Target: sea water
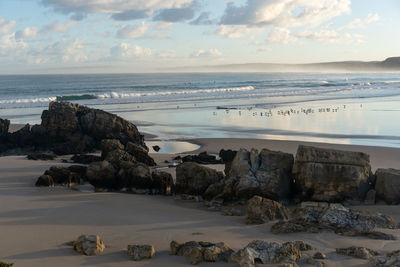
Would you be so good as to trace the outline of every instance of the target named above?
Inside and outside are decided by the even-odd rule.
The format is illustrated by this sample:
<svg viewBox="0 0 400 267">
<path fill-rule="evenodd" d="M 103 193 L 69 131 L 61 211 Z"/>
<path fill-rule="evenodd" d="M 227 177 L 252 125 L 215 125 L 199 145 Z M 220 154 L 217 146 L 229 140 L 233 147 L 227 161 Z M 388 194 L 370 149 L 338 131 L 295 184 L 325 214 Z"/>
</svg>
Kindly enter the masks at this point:
<svg viewBox="0 0 400 267">
<path fill-rule="evenodd" d="M 10 119 L 14 123 L 40 123 L 41 112 L 48 107 L 49 101 L 69 101 L 90 106 L 112 112 L 135 123 L 141 131 L 156 135 L 159 140 L 178 140 L 202 137 L 255 138 L 285 140 L 296 140 L 335 143 L 400 147 L 400 127 L 398 122 L 400 114 L 400 73 L 366 74 L 284 73 L 215 73 L 171 74 L 162 74 L 34 75 L 0 76 L 0 118 Z"/>
</svg>

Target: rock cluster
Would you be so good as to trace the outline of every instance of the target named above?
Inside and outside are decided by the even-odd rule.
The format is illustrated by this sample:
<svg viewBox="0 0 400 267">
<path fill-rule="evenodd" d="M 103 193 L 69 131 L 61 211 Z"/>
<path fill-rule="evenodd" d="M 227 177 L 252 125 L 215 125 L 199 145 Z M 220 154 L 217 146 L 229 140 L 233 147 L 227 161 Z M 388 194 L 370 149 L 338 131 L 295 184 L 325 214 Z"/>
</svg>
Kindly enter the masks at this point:
<svg viewBox="0 0 400 267">
<path fill-rule="evenodd" d="M 370 261 L 373 267 L 399 267 L 400 265 L 400 250 L 398 250 L 388 253 L 383 257 L 377 257 L 370 259 Z"/>
<path fill-rule="evenodd" d="M 204 261 L 205 262 L 209 262 L 228 261 L 233 251 L 226 243 L 222 242 L 218 243 L 204 242 L 191 241 L 184 243 L 179 243 L 175 241 L 170 242 L 171 255 L 183 256 L 190 261 L 194 265 Z"/>
<path fill-rule="evenodd" d="M 105 248 L 105 246 L 103 242 L 100 237 L 101 236 L 95 235 L 80 235 L 76 241 L 72 241 L 71 244 L 76 252 L 89 256 L 96 255 L 102 252 Z"/>
<path fill-rule="evenodd" d="M 388 204 L 400 204 L 400 170 L 390 169 L 378 169 L 375 174 L 376 178 L 376 183 L 375 188 L 377 196 L 382 199 Z"/>
<path fill-rule="evenodd" d="M 127 249 L 128 253 L 128 254 L 133 260 L 138 261 L 144 259 L 148 259 L 152 258 L 155 254 L 155 249 L 153 245 L 128 245 Z"/>
<path fill-rule="evenodd" d="M 364 259 L 370 259 L 374 257 L 375 256 L 379 255 L 379 253 L 371 249 L 363 247 L 358 247 L 352 246 L 354 247 L 342 248 L 338 248 L 336 249 L 336 253 L 339 254 L 357 258 Z"/>
<path fill-rule="evenodd" d="M 200 164 L 222 164 L 223 162 L 223 161 L 219 159 L 217 161 L 216 156 L 207 154 L 207 152 L 202 152 L 197 155 L 188 155 L 181 158 L 182 160 L 182 162 L 194 162 Z"/>
<path fill-rule="evenodd" d="M 315 233 L 325 230 L 332 230 L 340 234 L 351 236 L 355 236 L 359 235 L 377 239 L 395 239 L 394 236 L 378 232 L 375 231 L 375 228 L 380 228 L 397 229 L 397 223 L 392 217 L 384 215 L 380 213 L 375 213 L 364 211 L 360 211 L 348 208 L 340 204 L 331 204 L 320 202 L 305 202 L 295 210 L 293 218 L 287 221 L 281 221 L 275 224 L 271 228 L 271 232 L 278 234 L 282 233 L 305 232 Z"/>
<path fill-rule="evenodd" d="M 79 165 L 74 165 L 67 167 L 57 166 L 53 166 L 48 170 L 45 171 L 43 175 L 38 178 L 35 185 L 38 186 L 47 186 L 60 185 L 69 187 L 74 184 L 80 184 L 87 180 L 86 177 L 86 167 Z"/>
<path fill-rule="evenodd" d="M 247 201 L 246 212 L 246 224 L 260 224 L 276 220 L 285 220 L 289 219 L 289 212 L 286 207 L 279 203 L 275 201 L 258 196 L 254 196 L 254 197 Z"/>
</svg>

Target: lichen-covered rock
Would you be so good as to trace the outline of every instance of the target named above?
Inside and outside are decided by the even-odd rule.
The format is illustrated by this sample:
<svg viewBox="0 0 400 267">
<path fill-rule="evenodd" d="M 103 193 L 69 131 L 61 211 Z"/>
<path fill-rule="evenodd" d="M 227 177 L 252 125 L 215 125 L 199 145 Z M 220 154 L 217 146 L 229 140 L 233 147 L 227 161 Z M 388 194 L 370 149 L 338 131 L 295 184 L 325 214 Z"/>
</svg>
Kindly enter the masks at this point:
<svg viewBox="0 0 400 267">
<path fill-rule="evenodd" d="M 371 168 L 369 155 L 359 152 L 342 151 L 329 149 L 318 148 L 300 145 L 297 150 L 296 159 L 293 168 L 293 173 L 297 190 L 300 198 L 305 200 L 324 201 L 330 202 L 348 200 L 363 200 L 367 191 L 369 190 L 369 181 L 371 174 Z"/>
<path fill-rule="evenodd" d="M 120 169 L 121 167 L 121 163 L 124 162 L 136 162 L 133 156 L 127 152 L 123 150 L 119 149 L 115 149 L 115 150 L 107 152 L 105 159 L 107 161 L 111 163 L 116 169 Z"/>
<path fill-rule="evenodd" d="M 351 236 L 360 235 L 372 238 L 380 237 L 384 237 L 384 235 L 375 234 L 375 228 L 386 228 L 393 229 L 397 228 L 397 222 L 391 217 L 380 213 L 376 213 L 365 211 L 361 211 L 348 208 L 340 204 L 333 204 L 313 202 L 304 202 L 300 207 L 296 209 L 291 220 L 278 222 L 271 227 L 271 232 L 276 233 L 307 232 L 311 232 L 315 233 L 325 230 L 333 230 L 337 233 Z"/>
<path fill-rule="evenodd" d="M 391 204 L 400 203 L 400 170 L 392 169 L 378 169 L 376 172 L 376 183 L 375 187 L 376 193 L 379 198 L 384 200 L 387 204 Z"/>
<path fill-rule="evenodd" d="M 203 195 L 206 191 L 209 186 L 218 182 L 223 179 L 223 174 L 213 169 L 202 166 L 196 163 L 191 162 L 187 162 L 181 164 L 177 166 L 176 171 L 176 193 L 182 194 L 199 195 Z"/>
<path fill-rule="evenodd" d="M 279 203 L 275 201 L 265 198 L 258 196 L 254 196 L 247 202 L 246 213 L 246 224 L 260 224 L 276 220 L 285 220 L 289 219 L 289 212 L 286 207 Z"/>
<path fill-rule="evenodd" d="M 153 245 L 128 245 L 127 249 L 128 253 L 128 254 L 133 260 L 138 261 L 144 259 L 148 259 L 152 258 L 155 254 L 155 249 Z"/>
<path fill-rule="evenodd" d="M 228 261 L 233 251 L 226 243 L 222 242 L 217 243 L 205 242 L 190 241 L 185 243 L 179 243 L 175 241 L 170 242 L 171 254 L 174 255 L 183 256 L 186 258 L 193 264 L 197 264 L 204 261 L 209 262 Z"/>
<path fill-rule="evenodd" d="M 54 186 L 54 182 L 51 176 L 49 175 L 41 175 L 37 180 L 35 184 L 35 186 L 37 186 L 42 187 L 40 186 L 47 187 Z"/>
<path fill-rule="evenodd" d="M 371 249 L 363 247 L 358 247 L 352 246 L 354 247 L 342 248 L 338 248 L 336 249 L 336 253 L 339 254 L 353 257 L 363 259 L 369 259 L 375 256 L 379 255 L 379 253 Z"/>
<path fill-rule="evenodd" d="M 126 146 L 126 151 L 134 157 L 136 161 L 140 162 L 149 166 L 154 166 L 156 165 L 154 159 L 152 158 L 148 155 L 148 151 L 142 146 L 132 142 L 128 142 Z"/>
<path fill-rule="evenodd" d="M 124 150 L 125 148 L 125 146 L 117 139 L 103 139 L 100 144 L 102 153 L 101 156 L 104 161 L 107 157 L 108 153 L 117 149 Z"/>
<path fill-rule="evenodd" d="M 97 188 L 116 188 L 117 184 L 116 183 L 116 171 L 113 165 L 107 161 L 101 161 L 99 162 L 95 162 L 90 164 L 87 168 L 86 172 L 86 176 L 88 180 L 91 184 Z"/>
<path fill-rule="evenodd" d="M 89 256 L 96 255 L 102 252 L 105 248 L 105 246 L 103 242 L 100 237 L 101 236 L 95 235 L 80 235 L 77 240 L 72 242 L 73 247 L 76 252 Z"/>
</svg>

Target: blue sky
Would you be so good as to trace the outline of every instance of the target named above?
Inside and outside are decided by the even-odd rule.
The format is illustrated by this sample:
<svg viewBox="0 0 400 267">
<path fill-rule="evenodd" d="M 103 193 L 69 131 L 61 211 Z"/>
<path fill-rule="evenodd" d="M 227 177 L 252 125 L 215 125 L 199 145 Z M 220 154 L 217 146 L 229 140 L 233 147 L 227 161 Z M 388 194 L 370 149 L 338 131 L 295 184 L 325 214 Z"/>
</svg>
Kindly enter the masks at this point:
<svg viewBox="0 0 400 267">
<path fill-rule="evenodd" d="M 172 67 L 259 62 L 300 63 L 351 60 L 382 60 L 390 56 L 399 56 L 400 38 L 398 31 L 400 24 L 400 1 L 396 0 L 242 0 L 235 1 L 221 0 L 21 0 L 0 0 L 0 74 L 15 73 L 45 73 L 138 72 L 149 72 Z"/>
</svg>

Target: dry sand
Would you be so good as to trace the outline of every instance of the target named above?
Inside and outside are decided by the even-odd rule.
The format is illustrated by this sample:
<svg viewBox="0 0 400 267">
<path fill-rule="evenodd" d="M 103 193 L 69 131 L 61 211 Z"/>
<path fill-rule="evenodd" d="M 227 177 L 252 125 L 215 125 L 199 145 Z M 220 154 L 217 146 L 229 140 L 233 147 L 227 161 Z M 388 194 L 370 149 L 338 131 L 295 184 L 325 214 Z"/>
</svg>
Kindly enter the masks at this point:
<svg viewBox="0 0 400 267">
<path fill-rule="evenodd" d="M 171 240 L 184 241 L 196 240 L 213 241 L 225 241 L 234 249 L 242 248 L 253 239 L 263 239 L 271 241 L 282 241 L 302 240 L 311 244 L 319 251 L 327 254 L 326 266 L 368 266 L 368 261 L 336 255 L 334 248 L 354 245 L 363 246 L 383 252 L 391 251 L 399 248 L 400 241 L 378 241 L 360 237 L 343 237 L 332 233 L 314 234 L 301 233 L 282 235 L 274 235 L 269 232 L 270 224 L 250 226 L 245 224 L 244 217 L 232 217 L 224 216 L 217 212 L 208 211 L 198 203 L 177 201 L 172 197 L 125 194 L 121 193 L 84 193 L 65 188 L 34 188 L 35 179 L 56 162 L 31 161 L 19 156 L 0 158 L 0 261 L 14 262 L 16 267 L 109 266 L 192 266 L 185 258 L 169 255 L 169 244 Z M 80 234 L 100 234 L 107 247 L 101 255 L 88 257 L 76 253 L 63 243 L 77 238 Z M 236 140 L 211 139 L 204 149 L 215 153 L 220 148 L 256 147 L 260 148 L 265 147 L 278 150 L 295 149 L 292 144 L 281 142 L 273 142 L 274 146 L 266 146 L 268 142 Z M 138 262 L 131 261 L 126 254 L 127 244 L 153 244 L 157 252 L 155 258 Z M 398 206 L 363 206 L 361 207 L 384 212 L 400 221 L 400 211 Z M 394 163 L 400 151 L 389 149 L 379 149 L 381 153 Z M 202 263 L 198 266 L 236 266 L 228 263 Z M 392 234 L 400 238 L 399 230 L 382 230 Z M 173 155 L 157 156 L 159 162 Z M 363 148 L 374 152 L 376 148 Z M 196 141 L 205 143 L 205 139 Z"/>
</svg>

